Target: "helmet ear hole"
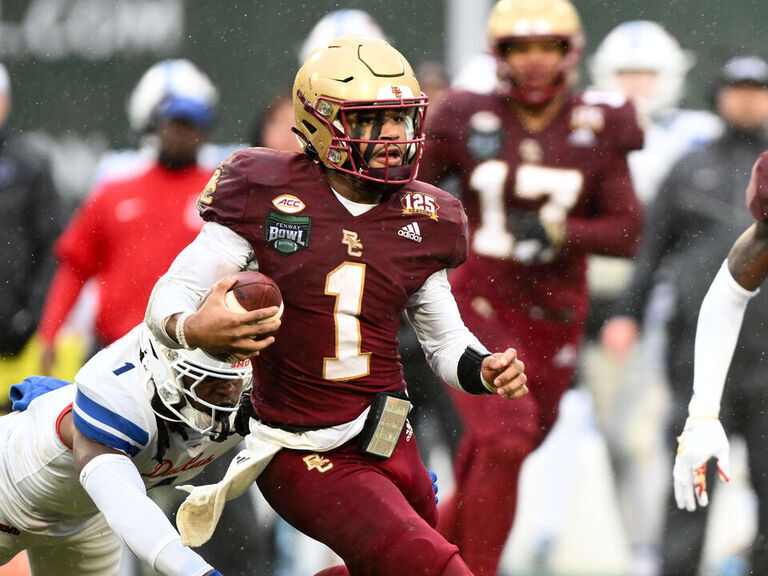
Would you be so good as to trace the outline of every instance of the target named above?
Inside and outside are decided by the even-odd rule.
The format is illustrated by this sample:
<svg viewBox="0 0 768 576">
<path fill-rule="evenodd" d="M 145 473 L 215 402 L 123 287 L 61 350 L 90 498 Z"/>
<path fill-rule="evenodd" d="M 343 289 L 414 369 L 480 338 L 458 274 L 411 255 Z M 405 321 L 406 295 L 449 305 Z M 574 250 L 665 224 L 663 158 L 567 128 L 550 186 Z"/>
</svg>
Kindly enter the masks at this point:
<svg viewBox="0 0 768 576">
<path fill-rule="evenodd" d="M 314 134 L 317 132 L 317 128 L 312 124 L 305 120 L 302 120 L 302 124 L 307 130 L 310 134 Z"/>
</svg>

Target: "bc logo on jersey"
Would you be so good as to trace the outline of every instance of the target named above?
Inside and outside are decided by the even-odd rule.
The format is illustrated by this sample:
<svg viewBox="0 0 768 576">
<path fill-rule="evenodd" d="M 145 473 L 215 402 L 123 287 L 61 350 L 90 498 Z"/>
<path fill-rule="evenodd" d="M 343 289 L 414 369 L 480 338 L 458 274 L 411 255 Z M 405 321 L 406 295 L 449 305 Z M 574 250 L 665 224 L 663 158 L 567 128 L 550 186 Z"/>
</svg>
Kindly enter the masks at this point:
<svg viewBox="0 0 768 576">
<path fill-rule="evenodd" d="M 284 214 L 280 214 L 270 211 L 267 216 L 265 227 L 265 241 L 267 245 L 281 253 L 286 255 L 291 254 L 308 247 L 309 243 L 311 228 L 311 217 L 307 216 L 295 216 Z"/>
<path fill-rule="evenodd" d="M 362 256 L 363 245 L 358 236 L 357 232 L 344 229 L 342 231 L 342 244 L 347 245 L 347 251 L 350 256 L 358 257 Z"/>
<path fill-rule="evenodd" d="M 333 463 L 328 459 L 323 457 L 318 454 L 311 454 L 302 458 L 307 467 L 308 471 L 317 470 L 321 473 L 327 472 L 329 470 L 333 467 Z"/>
</svg>

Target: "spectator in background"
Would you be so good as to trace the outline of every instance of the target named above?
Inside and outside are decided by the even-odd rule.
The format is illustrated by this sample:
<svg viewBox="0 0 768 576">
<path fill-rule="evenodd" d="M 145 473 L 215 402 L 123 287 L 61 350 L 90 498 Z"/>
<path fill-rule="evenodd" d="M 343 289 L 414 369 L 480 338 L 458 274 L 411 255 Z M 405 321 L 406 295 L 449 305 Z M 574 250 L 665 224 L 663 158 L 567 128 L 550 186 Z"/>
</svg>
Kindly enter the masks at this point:
<svg viewBox="0 0 768 576">
<path fill-rule="evenodd" d="M 516 514 L 519 473 L 526 457 L 540 445 L 556 421 L 559 399 L 571 384 L 587 317 L 586 255 L 592 253 L 630 257 L 639 243 L 642 210 L 633 190 L 626 159 L 627 152 L 642 147 L 642 136 L 632 104 L 571 92 L 584 40 L 579 14 L 568 0 L 501 0 L 494 5 L 488 23 L 489 39 L 504 86 L 487 94 L 454 91 L 446 94 L 435 116 L 427 122 L 428 136 L 419 177 L 436 183 L 449 174 L 457 174 L 462 180 L 462 195 L 470 225 L 470 253 L 465 264 L 451 273 L 452 288 L 466 325 L 496 346 L 515 345 L 533 378 L 530 394 L 514 405 L 497 402 L 495 398 L 454 398 L 466 426 L 454 463 L 457 489 L 453 498 L 441 502 L 440 531 L 457 545 L 475 575 L 495 575 Z"/>
<path fill-rule="evenodd" d="M 649 210 L 642 249 L 638 255 L 631 284 L 617 307 L 618 315 L 605 324 L 602 334 L 603 345 L 613 354 L 624 357 L 637 338 L 651 291 L 658 281 L 653 271 L 662 268 L 675 296 L 668 328 L 667 370 L 672 394 L 670 424 L 666 438 L 671 452 L 676 433 L 683 428 L 690 393 L 696 325 L 700 304 L 716 271 L 716 263 L 722 259 L 738 234 L 750 224 L 752 218 L 743 203 L 743 192 L 747 185 L 755 158 L 768 146 L 768 62 L 756 56 L 737 56 L 724 65 L 715 83 L 713 102 L 726 127 L 721 137 L 681 158 L 671 171 Z M 744 435 L 748 446 L 750 475 L 757 494 L 764 495 L 768 489 L 768 469 L 763 446 L 766 431 L 760 423 L 766 421 L 761 412 L 768 401 L 768 388 L 764 386 L 765 370 L 761 362 L 765 352 L 762 329 L 768 322 L 768 300 L 755 304 L 743 327 L 743 336 L 731 367 L 726 410 L 721 416 L 727 429 Z M 692 514 L 677 510 L 670 498 L 662 554 L 662 575 L 667 576 L 694 576 L 699 569 L 706 525 L 706 510 Z M 754 574 L 768 572 L 768 559 L 762 542 L 756 550 Z M 762 516 L 768 504 L 768 496 L 759 496 Z M 768 294 L 755 296 L 755 300 L 768 299 Z"/>
<path fill-rule="evenodd" d="M 590 392 L 599 425 L 605 436 L 617 480 L 620 508 L 626 534 L 632 549 L 632 576 L 652 576 L 658 572 L 658 546 L 668 486 L 667 476 L 661 472 L 671 465 L 665 445 L 664 436 L 668 392 L 666 382 L 664 328 L 671 298 L 667 283 L 659 286 L 645 316 L 642 345 L 631 357 L 618 359 L 604 352 L 598 343 L 600 328 L 610 314 L 610 309 L 628 286 L 632 268 L 632 260 L 594 255 L 589 257 L 588 277 L 591 299 L 586 341 L 580 364 L 581 380 L 588 390 L 576 389 L 568 393 L 573 396 Z M 614 28 L 598 46 L 589 63 L 594 89 L 616 91 L 633 101 L 645 133 L 644 147 L 627 155 L 633 183 L 640 199 L 646 206 L 653 200 L 665 175 L 679 157 L 718 136 L 722 130 L 722 121 L 710 111 L 682 109 L 678 107 L 684 91 L 686 74 L 695 63 L 695 56 L 682 49 L 676 39 L 657 23 L 648 21 L 628 21 Z M 572 445 L 566 439 L 554 465 L 560 470 Z M 583 402 L 571 401 L 562 409 L 573 410 L 591 407 L 588 396 Z M 568 419 L 572 422 L 591 422 L 593 414 L 584 418 Z"/>
<path fill-rule="evenodd" d="M 0 322 L 3 328 L 0 338 L 0 415 L 10 411 L 9 389 L 12 385 L 38 369 L 40 355 L 39 342 L 33 336 L 38 326 L 44 300 L 54 269 L 53 245 L 63 226 L 64 215 L 60 197 L 55 188 L 47 160 L 23 145 L 19 139 L 10 134 L 7 125 L 12 103 L 10 77 L 4 65 L 0 64 L 0 192 L 3 204 L 0 214 Z M 20 554 L 13 564 L 0 570 L 15 574 L 28 574 L 25 555 Z"/>
<path fill-rule="evenodd" d="M 0 190 L 3 206 L 1 211 L 0 240 L 2 279 L 0 286 L 0 324 L 4 327 L 0 336 L 0 414 L 9 410 L 8 391 L 11 385 L 37 369 L 39 350 L 31 343 L 40 319 L 44 299 L 54 268 L 53 245 L 63 226 L 63 217 L 60 199 L 54 186 L 47 161 L 21 144 L 17 138 L 11 137 L 7 128 L 7 121 L 11 108 L 11 91 L 10 78 L 5 67 L 0 63 Z"/>
<path fill-rule="evenodd" d="M 252 146 L 258 146 L 286 151 L 301 152 L 301 146 L 297 136 L 292 130 L 294 123 L 294 108 L 293 99 L 290 88 L 276 94 L 261 113 L 256 118 L 251 133 L 250 142 Z"/>
<path fill-rule="evenodd" d="M 442 63 L 436 60 L 427 59 L 419 63 L 416 69 L 417 75 L 420 79 L 422 85 L 422 89 L 430 100 L 430 114 L 434 113 L 439 106 L 445 92 L 448 88 L 450 84 L 449 78 L 445 68 Z"/>
<path fill-rule="evenodd" d="M 203 79 L 195 72 L 196 66 L 184 59 L 162 61 L 153 66 L 144 74 L 131 93 L 126 104 L 126 111 L 131 133 L 136 141 L 136 147 L 109 151 L 100 160 L 93 179 L 95 185 L 99 185 L 102 181 L 119 179 L 131 177 L 150 167 L 156 160 L 159 146 L 154 113 L 169 94 L 175 94 L 180 98 L 209 103 L 215 108 L 218 101 L 218 91 L 207 78 Z M 205 138 L 197 148 L 197 164 L 204 170 L 212 171 L 232 152 L 243 147 L 244 143 L 212 143 Z"/>
<path fill-rule="evenodd" d="M 202 225 L 194 202 L 212 174 L 197 164 L 197 154 L 214 119 L 217 91 L 206 75 L 186 60 L 167 60 L 152 66 L 141 80 L 134 95 L 136 99 L 147 93 L 162 93 L 150 115 L 154 142 L 154 157 L 146 165 L 134 163 L 132 175 L 114 176 L 102 181 L 80 207 L 57 242 L 55 248 L 58 266 L 46 300 L 40 330 L 45 349 L 42 372 L 49 373 L 55 356 L 54 347 L 58 331 L 69 314 L 86 282 L 93 277 L 96 288 L 94 350 L 124 335 L 141 320 L 152 287 L 178 251 L 196 236 Z"/>
</svg>

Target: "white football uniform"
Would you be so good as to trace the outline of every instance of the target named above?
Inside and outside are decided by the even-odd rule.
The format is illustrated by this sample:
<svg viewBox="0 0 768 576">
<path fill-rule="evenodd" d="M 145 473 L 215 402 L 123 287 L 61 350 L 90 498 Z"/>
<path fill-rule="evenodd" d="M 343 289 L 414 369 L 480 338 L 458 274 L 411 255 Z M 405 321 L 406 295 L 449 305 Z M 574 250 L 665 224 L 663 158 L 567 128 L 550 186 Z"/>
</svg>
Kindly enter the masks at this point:
<svg viewBox="0 0 768 576">
<path fill-rule="evenodd" d="M 629 154 L 628 160 L 636 193 L 643 203 L 647 205 L 654 199 L 659 190 L 664 179 L 674 164 L 684 155 L 719 137 L 724 129 L 722 121 L 714 114 L 704 110 L 670 109 L 654 118 L 646 128 L 644 147 Z"/>
<path fill-rule="evenodd" d="M 200 473 L 203 467 L 239 443 L 243 438 L 235 434 L 221 443 L 187 428 L 187 439 L 176 433 L 170 433 L 170 444 L 160 460 L 156 459 L 158 440 L 157 420 L 150 404 L 153 388 L 139 359 L 139 334 L 147 327 L 140 325 L 92 358 L 77 374 L 75 385 L 67 385 L 34 398 L 26 410 L 13 412 L 0 418 L 0 566 L 20 550 L 27 549 L 34 569 L 36 547 L 45 547 L 46 566 L 35 567 L 43 574 L 112 574 L 117 572 L 120 545 L 80 482 L 70 447 L 65 445 L 59 434 L 59 422 L 70 409 L 77 429 L 88 438 L 124 453 L 132 460 L 148 489 L 156 486 L 185 484 Z M 62 573 L 64 560 L 51 551 L 53 546 L 72 557 L 65 560 L 79 563 Z"/>
</svg>

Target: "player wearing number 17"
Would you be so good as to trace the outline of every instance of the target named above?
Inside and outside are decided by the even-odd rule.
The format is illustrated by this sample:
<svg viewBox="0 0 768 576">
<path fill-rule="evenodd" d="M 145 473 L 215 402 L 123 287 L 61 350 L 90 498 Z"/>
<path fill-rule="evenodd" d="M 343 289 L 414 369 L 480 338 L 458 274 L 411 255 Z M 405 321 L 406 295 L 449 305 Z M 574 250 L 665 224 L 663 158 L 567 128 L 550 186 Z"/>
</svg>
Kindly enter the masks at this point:
<svg viewBox="0 0 768 576">
<path fill-rule="evenodd" d="M 642 135 L 631 104 L 620 94 L 570 91 L 585 42 L 579 17 L 569 0 L 502 0 L 496 3 L 487 22 L 490 47 L 496 57 L 500 88 L 491 94 L 449 93 L 427 125 L 427 140 L 419 178 L 435 183 L 448 174 L 459 175 L 471 232 L 469 259 L 450 278 L 456 300 L 466 324 L 484 343 L 503 348 L 514 343 L 532 379 L 531 393 L 519 403 L 505 404 L 492 397 L 471 401 L 453 395 L 467 426 L 456 460 L 457 496 L 441 508 L 440 531 L 457 544 L 469 565 L 478 574 L 496 574 L 498 561 L 515 515 L 517 477 L 524 458 L 540 444 L 555 422 L 559 399 L 571 383 L 587 315 L 586 257 L 589 253 L 625 257 L 635 254 L 642 226 L 641 207 L 633 190 L 625 154 L 642 146 Z"/>
<path fill-rule="evenodd" d="M 413 324 L 433 370 L 452 386 L 467 393 L 513 399 L 526 395 L 524 367 L 512 347 L 491 355 L 463 324 L 448 284 L 446 270 L 462 263 L 467 256 L 466 217 L 460 202 L 440 189 L 414 180 L 422 153 L 426 100 L 408 62 L 384 40 L 359 35 L 337 38 L 311 54 L 297 74 L 293 90 L 297 134 L 303 143 L 303 154 L 253 148 L 237 152 L 221 165 L 199 199 L 205 223 L 199 237 L 180 254 L 153 292 L 146 317 L 155 335 L 170 347 L 186 345 L 245 358 L 254 356 L 253 416 L 245 453 L 234 460 L 226 476 L 212 491 L 193 492 L 179 511 L 178 523 L 191 542 L 204 541 L 216 521 L 216 508 L 205 494 L 233 496 L 253 477 L 273 509 L 298 529 L 331 547 L 346 563 L 325 574 L 388 575 L 394 574 L 471 575 L 456 548 L 435 531 L 436 509 L 431 477 L 419 458 L 416 441 L 406 420 L 409 404 L 398 353 L 397 335 L 404 309 Z M 275 280 L 283 295 L 284 311 L 278 332 L 274 322 L 253 323 L 276 312 L 273 308 L 237 314 L 226 309 L 221 300 L 233 281 L 224 277 L 198 310 L 196 306 L 207 285 L 235 271 L 255 267 Z"/>
</svg>

